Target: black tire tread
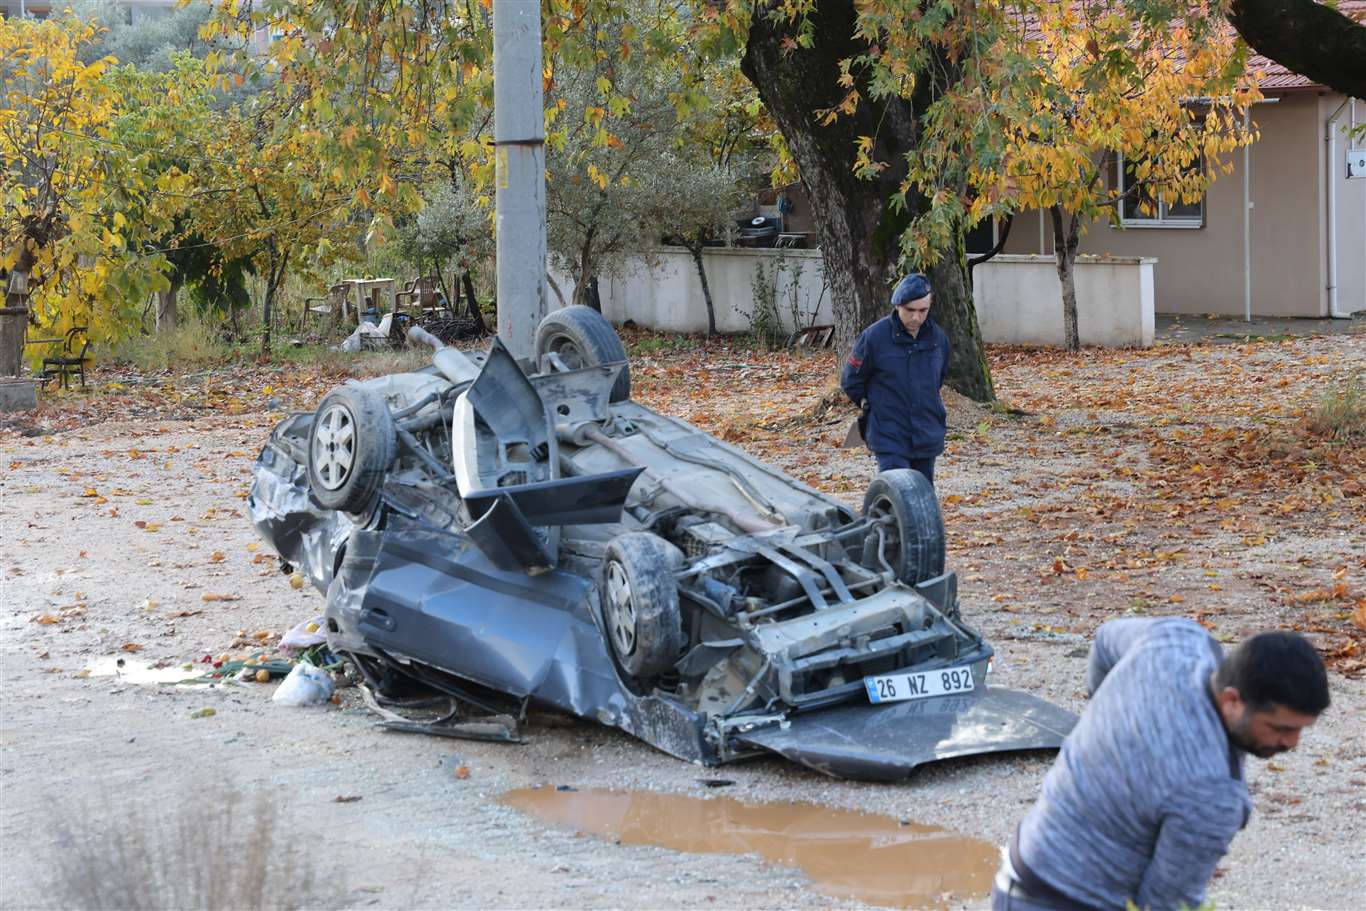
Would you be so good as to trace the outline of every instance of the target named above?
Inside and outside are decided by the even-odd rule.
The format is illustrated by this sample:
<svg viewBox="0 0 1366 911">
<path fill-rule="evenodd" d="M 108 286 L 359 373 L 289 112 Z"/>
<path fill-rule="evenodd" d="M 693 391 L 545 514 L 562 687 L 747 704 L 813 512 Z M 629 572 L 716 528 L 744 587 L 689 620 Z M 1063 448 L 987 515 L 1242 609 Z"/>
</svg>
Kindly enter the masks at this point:
<svg viewBox="0 0 1366 911">
<path fill-rule="evenodd" d="M 572 305 L 551 312 L 543 318 L 537 328 L 535 349 L 537 358 L 548 352 L 550 340 L 557 334 L 570 336 L 591 366 L 628 360 L 624 345 L 609 321 L 599 312 L 583 305 Z M 630 398 L 630 374 L 629 365 L 622 369 L 612 389 L 609 401 L 616 403 Z"/>
<path fill-rule="evenodd" d="M 671 669 L 678 659 L 685 642 L 677 584 L 673 572 L 682 563 L 682 553 L 673 545 L 656 535 L 648 532 L 632 532 L 617 536 L 609 543 L 603 558 L 603 580 L 608 563 L 614 560 L 622 565 L 629 583 L 636 614 L 636 647 L 630 656 L 616 654 L 614 640 L 608 635 L 608 643 L 625 671 L 637 678 L 651 678 Z"/>
<path fill-rule="evenodd" d="M 945 564 L 945 534 L 942 516 L 934 488 L 921 473 L 912 469 L 893 469 L 879 474 L 870 485 L 864 499 L 863 514 L 867 515 L 874 502 L 884 496 L 890 501 L 897 524 L 901 543 L 899 558 L 893 568 L 901 582 L 912 585 L 943 574 Z"/>
</svg>

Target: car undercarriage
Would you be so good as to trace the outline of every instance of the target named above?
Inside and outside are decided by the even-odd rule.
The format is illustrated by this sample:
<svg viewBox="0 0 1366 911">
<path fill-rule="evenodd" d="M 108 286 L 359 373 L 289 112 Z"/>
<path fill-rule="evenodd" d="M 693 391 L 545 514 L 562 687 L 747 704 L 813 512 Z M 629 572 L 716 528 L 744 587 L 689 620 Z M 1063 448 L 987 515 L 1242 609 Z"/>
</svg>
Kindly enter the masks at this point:
<svg viewBox="0 0 1366 911">
<path fill-rule="evenodd" d="M 423 370 L 349 383 L 328 394 L 314 412 L 293 415 L 277 427 L 260 455 L 249 503 L 252 520 L 286 563 L 300 567 L 326 598 L 325 624 L 331 650 L 351 660 L 390 727 L 454 735 L 515 740 L 530 707 L 552 708 L 623 729 L 678 758 L 711 765 L 771 751 L 835 776 L 898 779 L 924 761 L 988 751 L 1058 747 L 1074 716 L 1032 696 L 987 685 L 992 648 L 962 617 L 955 573 L 945 570 L 944 530 L 933 488 L 915 471 L 885 471 L 871 483 L 860 513 L 675 418 L 632 401 L 625 351 L 611 326 L 595 311 L 573 306 L 548 315 L 538 330 L 535 363 L 519 363 L 496 341 L 487 353 L 467 354 L 433 341 L 433 363 Z M 443 701 L 420 723 L 390 710 L 429 707 Z"/>
</svg>

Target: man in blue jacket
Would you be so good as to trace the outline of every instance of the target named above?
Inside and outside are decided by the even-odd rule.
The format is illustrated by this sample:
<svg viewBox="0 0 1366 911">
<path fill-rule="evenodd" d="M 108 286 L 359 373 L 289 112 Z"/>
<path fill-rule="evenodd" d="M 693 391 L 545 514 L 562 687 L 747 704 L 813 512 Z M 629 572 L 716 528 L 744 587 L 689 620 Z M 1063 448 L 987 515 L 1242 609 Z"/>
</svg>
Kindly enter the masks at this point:
<svg viewBox="0 0 1366 911">
<path fill-rule="evenodd" d="M 935 459 L 943 452 L 946 429 L 946 413 L 939 390 L 947 375 L 951 349 L 947 336 L 929 315 L 932 299 L 930 283 L 924 274 L 913 273 L 900 280 L 892 295 L 892 313 L 874 323 L 859 336 L 841 374 L 841 386 L 851 400 L 865 409 L 866 421 L 859 419 L 866 446 L 875 454 L 879 471 L 900 468 L 915 469 L 933 484 Z"/>
</svg>

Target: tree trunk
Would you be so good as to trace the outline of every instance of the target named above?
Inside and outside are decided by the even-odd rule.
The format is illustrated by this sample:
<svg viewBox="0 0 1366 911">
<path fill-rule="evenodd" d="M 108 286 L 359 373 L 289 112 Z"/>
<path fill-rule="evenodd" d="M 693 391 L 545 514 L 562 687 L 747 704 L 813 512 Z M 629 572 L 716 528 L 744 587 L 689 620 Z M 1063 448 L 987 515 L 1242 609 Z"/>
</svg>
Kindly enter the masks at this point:
<svg viewBox="0 0 1366 911">
<path fill-rule="evenodd" d="M 783 38 L 797 38 L 795 29 L 767 19 L 768 4 L 756 4 L 741 65 L 782 132 L 798 166 L 818 226 L 825 276 L 831 290 L 838 345 L 847 352 L 861 330 L 888 312 L 900 254 L 899 240 L 910 214 L 894 212 L 889 201 L 906 175 L 903 153 L 918 143 L 921 131 L 915 115 L 933 100 L 925 78 L 915 99 L 872 103 L 865 81 L 855 80 L 863 98 L 856 112 L 823 127 L 812 112 L 837 106 L 847 91 L 839 85 L 839 60 L 869 52 L 868 45 L 853 36 L 857 16 L 853 0 L 822 0 L 811 14 L 814 45 L 806 49 L 785 49 Z M 948 385 L 977 401 L 991 401 L 994 393 L 972 302 L 961 238 L 952 250 L 943 250 L 938 264 L 930 269 L 935 317 L 948 335 L 955 351 L 949 369 Z M 875 137 L 872 157 L 890 164 L 874 178 L 862 179 L 851 168 L 860 136 Z M 935 60 L 934 67 L 952 69 L 947 60 Z"/>
<path fill-rule="evenodd" d="M 594 228 L 589 228 L 584 239 L 579 252 L 579 259 L 574 289 L 571 301 L 573 305 L 589 306 L 590 284 L 593 278 L 593 270 L 594 262 L 592 252 L 595 233 Z"/>
<path fill-rule="evenodd" d="M 692 255 L 699 278 L 707 314 L 708 326 L 707 333 L 708 337 L 716 336 L 717 332 L 714 303 L 709 289 L 709 285 L 702 254 L 705 232 L 699 232 L 693 244 L 687 247 Z"/>
<path fill-rule="evenodd" d="M 24 348 L 29 312 L 27 307 L 30 258 L 28 262 L 20 262 L 22 267 L 9 272 L 0 271 L 1 286 L 4 290 L 3 307 L 5 312 L 0 315 L 0 376 L 19 376 L 22 370 Z"/>
<path fill-rule="evenodd" d="M 1351 97 L 1366 98 L 1366 24 L 1357 23 L 1330 6 L 1311 0 L 1232 0 L 1228 12 L 1229 21 L 1253 49 L 1287 67 L 1290 71 L 1307 77 Z"/>
<path fill-rule="evenodd" d="M 595 273 L 588 281 L 588 287 L 586 304 L 594 310 L 601 313 L 601 302 L 598 277 Z"/>
<path fill-rule="evenodd" d="M 264 357 L 269 357 L 271 350 L 271 334 L 274 299 L 279 289 L 283 284 L 289 257 L 288 251 L 282 256 L 277 256 L 272 242 L 272 250 L 268 269 L 266 291 L 263 307 L 263 326 L 261 352 Z"/>
<path fill-rule="evenodd" d="M 488 335 L 489 331 L 483 318 L 481 310 L 474 291 L 471 274 L 468 270 L 464 270 L 461 280 L 467 302 L 468 314 L 476 323 L 481 335 Z"/>
<path fill-rule="evenodd" d="M 552 275 L 548 271 L 546 276 L 548 285 L 555 295 L 561 309 L 567 305 L 566 300 L 560 287 Z"/>
<path fill-rule="evenodd" d="M 1075 282 L 1075 263 L 1080 237 L 1078 216 L 1072 215 L 1064 226 L 1065 212 L 1057 205 L 1049 208 L 1053 228 L 1056 266 L 1060 281 L 1063 311 L 1064 345 L 1069 352 L 1080 350 Z"/>
<path fill-rule="evenodd" d="M 445 299 L 452 312 L 457 312 L 459 293 L 458 285 L 448 286 L 442 269 L 440 260 L 436 260 L 434 272 L 441 294 Z M 456 278 L 453 273 L 452 280 Z"/>
<path fill-rule="evenodd" d="M 178 310 L 177 299 L 184 280 L 178 269 L 172 271 L 169 290 L 157 293 L 157 301 L 155 323 L 156 330 L 159 334 L 174 331 L 178 326 Z"/>
</svg>

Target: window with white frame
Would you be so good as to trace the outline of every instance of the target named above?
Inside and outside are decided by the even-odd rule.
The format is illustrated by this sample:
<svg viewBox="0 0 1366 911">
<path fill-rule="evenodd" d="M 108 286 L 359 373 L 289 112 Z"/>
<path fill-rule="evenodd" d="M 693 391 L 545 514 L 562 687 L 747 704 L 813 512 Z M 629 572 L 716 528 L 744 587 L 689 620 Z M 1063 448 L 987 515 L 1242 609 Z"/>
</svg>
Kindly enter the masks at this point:
<svg viewBox="0 0 1366 911">
<path fill-rule="evenodd" d="M 1204 196 L 1194 202 L 1187 203 L 1174 198 L 1170 199 L 1139 179 L 1130 165 L 1118 153 L 1115 157 L 1116 191 L 1120 197 L 1119 212 L 1122 224 L 1129 227 L 1152 227 L 1197 228 L 1204 225 Z M 1203 156 L 1198 156 L 1187 168 L 1192 171 L 1203 169 Z"/>
</svg>

